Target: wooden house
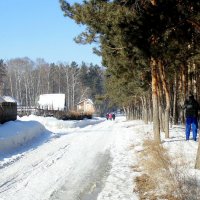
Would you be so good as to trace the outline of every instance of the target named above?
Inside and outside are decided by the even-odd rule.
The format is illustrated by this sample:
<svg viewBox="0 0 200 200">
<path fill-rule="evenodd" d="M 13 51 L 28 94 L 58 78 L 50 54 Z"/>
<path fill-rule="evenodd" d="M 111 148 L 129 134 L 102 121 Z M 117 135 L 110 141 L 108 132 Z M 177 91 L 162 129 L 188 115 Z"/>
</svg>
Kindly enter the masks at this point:
<svg viewBox="0 0 200 200">
<path fill-rule="evenodd" d="M 89 113 L 93 114 L 95 111 L 94 103 L 93 103 L 91 99 L 85 99 L 81 101 L 77 104 L 77 110 L 78 112 Z"/>
</svg>

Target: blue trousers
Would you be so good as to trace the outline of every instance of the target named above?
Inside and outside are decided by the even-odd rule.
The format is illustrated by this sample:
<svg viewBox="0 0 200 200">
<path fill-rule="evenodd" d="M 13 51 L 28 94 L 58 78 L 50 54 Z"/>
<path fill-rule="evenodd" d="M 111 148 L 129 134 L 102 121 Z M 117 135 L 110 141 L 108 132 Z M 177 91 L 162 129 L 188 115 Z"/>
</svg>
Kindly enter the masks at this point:
<svg viewBox="0 0 200 200">
<path fill-rule="evenodd" d="M 186 117 L 186 140 L 189 140 L 190 136 L 190 131 L 192 126 L 193 137 L 193 140 L 196 141 L 197 136 L 198 122 L 196 117 Z"/>
</svg>

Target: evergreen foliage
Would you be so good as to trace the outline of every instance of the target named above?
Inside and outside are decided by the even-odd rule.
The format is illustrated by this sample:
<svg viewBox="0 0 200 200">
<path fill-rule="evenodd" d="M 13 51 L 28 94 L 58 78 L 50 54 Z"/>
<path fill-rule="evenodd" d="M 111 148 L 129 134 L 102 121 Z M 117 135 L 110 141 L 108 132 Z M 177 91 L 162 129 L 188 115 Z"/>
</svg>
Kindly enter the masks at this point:
<svg viewBox="0 0 200 200">
<path fill-rule="evenodd" d="M 161 117 L 162 112 L 167 111 L 164 116 L 169 117 L 170 96 L 169 91 L 173 91 L 174 83 L 175 78 L 181 85 L 181 87 L 187 89 L 187 81 L 192 80 L 188 84 L 193 91 L 197 92 L 198 89 L 195 89 L 192 81 L 196 75 L 192 75 L 192 65 L 195 66 L 195 72 L 198 72 L 199 64 L 198 65 L 200 44 L 199 40 L 200 34 L 200 2 L 195 0 L 151 0 L 147 1 L 129 0 L 125 1 L 119 0 L 110 1 L 106 0 L 91 0 L 85 1 L 71 5 L 64 0 L 60 0 L 61 8 L 66 16 L 71 18 L 79 24 L 86 25 L 86 30 L 76 38 L 76 42 L 84 44 L 98 41 L 99 49 L 95 49 L 95 53 L 102 56 L 102 64 L 107 67 L 107 77 L 106 79 L 108 96 L 113 102 L 122 105 L 120 106 L 136 104 L 132 102 L 139 102 L 147 110 L 146 101 L 143 97 L 149 96 L 150 90 L 155 91 L 151 94 L 155 96 L 153 103 L 155 109 L 161 108 L 159 112 Z M 186 91 L 183 95 L 179 94 L 175 97 L 171 92 L 172 97 L 180 100 L 186 97 Z M 157 88 L 151 88 L 151 77 L 154 76 L 156 82 L 153 86 Z M 152 62 L 156 65 L 152 74 Z M 187 76 L 193 77 L 187 80 Z"/>
</svg>

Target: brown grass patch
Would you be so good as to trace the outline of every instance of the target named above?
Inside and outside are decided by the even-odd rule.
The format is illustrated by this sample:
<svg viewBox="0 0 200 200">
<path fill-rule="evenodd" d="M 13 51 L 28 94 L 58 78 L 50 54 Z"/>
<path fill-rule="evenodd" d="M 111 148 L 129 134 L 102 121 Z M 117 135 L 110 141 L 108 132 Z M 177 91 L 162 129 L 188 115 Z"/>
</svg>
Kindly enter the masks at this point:
<svg viewBox="0 0 200 200">
<path fill-rule="evenodd" d="M 149 175 L 145 174 L 142 175 L 137 177 L 135 181 L 136 181 L 137 188 L 140 189 L 135 191 L 135 192 L 139 193 L 140 199 L 142 200 L 147 199 L 151 200 L 156 199 L 154 195 L 156 195 L 152 193 L 156 188 L 155 183 L 154 185 L 154 181 L 153 183 L 152 180 Z"/>
<path fill-rule="evenodd" d="M 200 191 L 197 180 L 193 177 L 189 177 L 182 171 L 176 166 L 172 163 L 166 149 L 164 149 L 162 145 L 158 144 L 151 140 L 147 140 L 149 141 L 144 141 L 144 151 L 137 153 L 140 157 L 140 161 L 138 169 L 142 170 L 143 174 L 139 176 L 135 179 L 136 187 L 134 191 L 138 193 L 141 200 L 156 200 L 160 199 L 171 200 L 196 200 L 200 199 Z M 136 167 L 132 169 L 136 172 Z M 180 165 L 183 166 L 184 162 Z"/>
</svg>

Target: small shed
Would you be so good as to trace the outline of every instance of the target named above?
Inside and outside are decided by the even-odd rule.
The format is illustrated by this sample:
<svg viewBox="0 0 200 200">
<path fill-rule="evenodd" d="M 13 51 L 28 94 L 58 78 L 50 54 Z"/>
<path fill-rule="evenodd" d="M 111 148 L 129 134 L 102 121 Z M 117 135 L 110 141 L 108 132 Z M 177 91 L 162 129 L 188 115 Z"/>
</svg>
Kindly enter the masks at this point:
<svg viewBox="0 0 200 200">
<path fill-rule="evenodd" d="M 3 123 L 9 121 L 18 119 L 17 118 L 17 103 L 15 101 L 11 101 L 11 99 L 4 98 L 6 97 L 4 96 L 5 97 L 0 97 L 0 123 Z"/>
<path fill-rule="evenodd" d="M 77 104 L 77 110 L 78 112 L 89 113 L 93 114 L 95 111 L 95 109 L 93 101 L 90 99 L 85 99 L 81 101 Z"/>
</svg>

